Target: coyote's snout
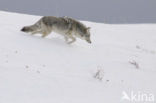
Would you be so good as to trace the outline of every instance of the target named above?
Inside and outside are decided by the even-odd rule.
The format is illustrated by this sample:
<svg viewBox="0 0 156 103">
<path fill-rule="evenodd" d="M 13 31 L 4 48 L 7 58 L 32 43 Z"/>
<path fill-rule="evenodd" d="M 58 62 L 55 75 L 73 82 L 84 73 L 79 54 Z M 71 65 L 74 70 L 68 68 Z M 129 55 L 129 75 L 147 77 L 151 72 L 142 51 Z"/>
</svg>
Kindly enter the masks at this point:
<svg viewBox="0 0 156 103">
<path fill-rule="evenodd" d="M 37 22 L 33 25 L 29 26 L 26 26 L 21 29 L 21 31 L 33 34 L 37 34 L 38 33 L 42 34 L 42 37 L 45 37 L 53 31 L 57 33 L 62 34 L 67 42 L 68 44 L 69 42 L 69 44 L 74 42 L 75 40 L 76 42 L 76 37 L 78 37 L 82 39 L 88 41 L 86 42 L 91 43 L 90 36 L 90 27 L 86 27 L 85 25 L 78 21 L 74 19 L 67 17 L 61 17 L 45 16 L 47 17 L 43 17 Z M 67 41 L 70 39 L 71 39 L 71 41 Z"/>
</svg>

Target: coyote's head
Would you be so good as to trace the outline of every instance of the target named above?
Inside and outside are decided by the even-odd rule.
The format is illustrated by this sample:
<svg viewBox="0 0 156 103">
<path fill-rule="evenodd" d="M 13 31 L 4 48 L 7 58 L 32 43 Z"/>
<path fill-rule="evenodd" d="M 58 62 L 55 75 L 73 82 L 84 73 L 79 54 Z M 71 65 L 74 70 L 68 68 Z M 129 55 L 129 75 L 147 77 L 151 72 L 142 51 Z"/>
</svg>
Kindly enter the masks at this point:
<svg viewBox="0 0 156 103">
<path fill-rule="evenodd" d="M 84 39 L 89 43 L 91 43 L 90 36 L 90 27 L 89 27 L 87 28 L 86 29 L 86 33 L 85 31 Z"/>
</svg>

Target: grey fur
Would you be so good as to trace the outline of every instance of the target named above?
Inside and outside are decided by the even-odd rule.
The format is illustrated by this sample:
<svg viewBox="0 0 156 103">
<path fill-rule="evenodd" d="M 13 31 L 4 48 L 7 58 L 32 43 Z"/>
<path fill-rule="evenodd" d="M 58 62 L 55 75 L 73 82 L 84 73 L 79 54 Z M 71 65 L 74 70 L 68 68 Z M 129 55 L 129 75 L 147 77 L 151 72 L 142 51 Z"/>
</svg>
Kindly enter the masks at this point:
<svg viewBox="0 0 156 103">
<path fill-rule="evenodd" d="M 90 36 L 89 28 L 90 30 L 90 28 L 85 26 L 85 25 L 78 21 L 72 18 L 66 17 L 58 17 L 50 16 L 46 16 L 44 17 L 43 17 L 37 22 L 33 25 L 30 26 L 26 26 L 21 29 L 21 31 L 25 32 L 29 32 L 33 34 L 37 34 L 38 33 L 42 34 L 42 37 L 46 37 L 48 35 L 53 31 L 60 34 L 64 36 L 65 39 L 69 44 L 74 42 L 75 40 L 76 42 L 76 38 L 74 37 L 78 37 L 82 39 L 88 41 L 86 42 L 91 43 Z M 68 39 L 71 39 L 71 41 L 68 41 Z"/>
</svg>

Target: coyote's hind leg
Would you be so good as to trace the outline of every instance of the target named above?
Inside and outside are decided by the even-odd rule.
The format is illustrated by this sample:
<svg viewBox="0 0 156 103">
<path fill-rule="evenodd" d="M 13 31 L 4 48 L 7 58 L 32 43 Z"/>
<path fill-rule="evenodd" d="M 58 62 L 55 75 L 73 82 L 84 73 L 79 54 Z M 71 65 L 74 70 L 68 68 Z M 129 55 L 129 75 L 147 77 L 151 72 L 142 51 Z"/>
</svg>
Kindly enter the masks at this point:
<svg viewBox="0 0 156 103">
<path fill-rule="evenodd" d="M 39 31 L 35 31 L 30 34 L 32 35 L 36 35 L 34 34 L 41 33 Z"/>
</svg>

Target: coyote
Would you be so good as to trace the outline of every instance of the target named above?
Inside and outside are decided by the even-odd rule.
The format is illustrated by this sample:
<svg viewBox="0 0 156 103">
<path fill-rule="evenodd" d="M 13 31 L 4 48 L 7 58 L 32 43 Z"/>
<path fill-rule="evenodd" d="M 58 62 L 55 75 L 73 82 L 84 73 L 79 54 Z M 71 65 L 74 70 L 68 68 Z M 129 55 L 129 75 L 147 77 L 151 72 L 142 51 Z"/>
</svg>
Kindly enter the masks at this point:
<svg viewBox="0 0 156 103">
<path fill-rule="evenodd" d="M 37 22 L 33 25 L 23 27 L 21 30 L 21 31 L 33 34 L 37 34 L 38 33 L 42 34 L 42 37 L 45 37 L 51 33 L 52 31 L 60 34 L 64 36 L 66 42 L 70 44 L 76 41 L 76 37 L 80 37 L 78 38 L 85 40 L 89 43 L 91 43 L 90 36 L 90 27 L 86 27 L 85 25 L 78 21 L 72 18 L 66 17 L 58 17 L 50 16 L 46 16 L 44 17 L 43 17 Z M 68 40 L 71 39 L 70 41 Z"/>
</svg>

